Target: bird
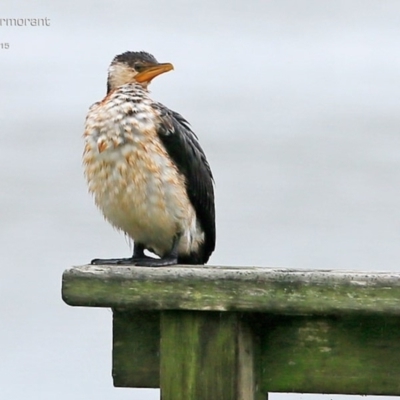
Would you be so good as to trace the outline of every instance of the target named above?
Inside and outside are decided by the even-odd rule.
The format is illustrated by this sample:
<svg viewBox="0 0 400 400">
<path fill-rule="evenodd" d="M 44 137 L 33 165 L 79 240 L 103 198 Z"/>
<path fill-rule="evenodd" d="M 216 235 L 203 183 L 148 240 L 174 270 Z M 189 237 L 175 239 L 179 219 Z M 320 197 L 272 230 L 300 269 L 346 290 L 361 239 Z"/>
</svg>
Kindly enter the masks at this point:
<svg viewBox="0 0 400 400">
<path fill-rule="evenodd" d="M 93 259 L 91 265 L 126 265 L 158 267 L 180 264 L 206 264 L 215 249 L 216 240 L 214 178 L 208 161 L 196 135 L 187 120 L 178 113 L 151 99 L 148 88 L 154 77 L 175 69 L 171 63 L 159 63 L 153 55 L 143 51 L 128 51 L 114 57 L 108 69 L 106 97 L 91 106 L 86 117 L 84 135 L 83 168 L 89 191 L 93 196 L 95 203 L 107 221 L 133 241 L 133 255 L 127 258 Z M 154 256 L 146 254 L 145 250 L 151 252 Z"/>
</svg>

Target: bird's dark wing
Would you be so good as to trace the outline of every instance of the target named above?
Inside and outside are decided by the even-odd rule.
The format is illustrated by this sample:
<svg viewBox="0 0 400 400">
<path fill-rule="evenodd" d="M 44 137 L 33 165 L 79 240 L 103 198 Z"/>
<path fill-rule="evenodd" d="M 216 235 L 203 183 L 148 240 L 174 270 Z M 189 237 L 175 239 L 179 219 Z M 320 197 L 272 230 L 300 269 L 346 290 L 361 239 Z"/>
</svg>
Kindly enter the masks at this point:
<svg viewBox="0 0 400 400">
<path fill-rule="evenodd" d="M 188 122 L 179 114 L 167 108 L 159 103 L 153 105 L 158 112 L 160 118 L 157 132 L 168 153 L 177 166 L 180 173 L 185 177 L 187 193 L 190 200 L 195 210 L 197 218 L 204 232 L 205 236 L 203 247 L 198 255 L 192 254 L 190 259 L 183 261 L 195 263 L 206 263 L 215 248 L 216 235 L 215 228 L 215 209 L 214 200 L 213 177 L 209 164 L 195 134 L 191 129 Z"/>
</svg>

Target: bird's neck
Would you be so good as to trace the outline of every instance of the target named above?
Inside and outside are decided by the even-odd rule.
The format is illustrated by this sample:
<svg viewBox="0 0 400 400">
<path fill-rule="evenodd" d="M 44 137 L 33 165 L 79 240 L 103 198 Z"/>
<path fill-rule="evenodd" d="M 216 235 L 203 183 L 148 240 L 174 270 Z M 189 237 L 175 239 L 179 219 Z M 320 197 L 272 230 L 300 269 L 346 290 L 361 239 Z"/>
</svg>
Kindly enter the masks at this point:
<svg viewBox="0 0 400 400">
<path fill-rule="evenodd" d="M 116 84 L 116 82 L 111 81 L 113 80 L 108 79 L 107 84 L 107 94 L 109 94 L 114 91 L 124 86 L 129 85 L 129 86 L 137 88 L 138 91 L 146 92 L 147 93 L 149 92 L 148 87 L 148 83 L 140 83 L 140 84 L 134 81 L 130 82 L 125 82 L 120 84 Z"/>
</svg>

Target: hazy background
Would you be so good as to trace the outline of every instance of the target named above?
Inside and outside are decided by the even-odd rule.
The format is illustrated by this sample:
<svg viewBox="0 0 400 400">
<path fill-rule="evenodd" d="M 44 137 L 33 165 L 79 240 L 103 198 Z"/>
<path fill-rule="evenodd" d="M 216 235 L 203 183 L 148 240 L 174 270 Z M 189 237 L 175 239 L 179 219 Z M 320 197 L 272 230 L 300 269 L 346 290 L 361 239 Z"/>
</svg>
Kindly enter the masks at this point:
<svg viewBox="0 0 400 400">
<path fill-rule="evenodd" d="M 105 96 L 107 66 L 115 54 L 128 50 L 147 50 L 164 62 L 173 62 L 176 70 L 156 79 L 151 87 L 153 97 L 181 113 L 190 121 L 208 156 L 216 182 L 218 242 L 210 264 L 382 270 L 400 271 L 400 157 L 400 94 L 400 1 L 369 0 L 301 1 L 121 1 L 27 1 L 0 0 L 0 18 L 50 18 L 51 27 L 0 27 L 0 43 L 9 42 L 10 50 L 0 50 L 0 232 L 1 254 L 0 302 L 1 312 L 0 343 L 0 395 L 1 399 L 157 400 L 158 390 L 114 389 L 111 378 L 111 311 L 102 309 L 70 308 L 60 298 L 61 275 L 64 269 L 85 263 L 95 257 L 127 256 L 131 253 L 124 236 L 113 230 L 103 219 L 87 193 L 81 166 L 83 122 L 89 105 Z"/>
</svg>

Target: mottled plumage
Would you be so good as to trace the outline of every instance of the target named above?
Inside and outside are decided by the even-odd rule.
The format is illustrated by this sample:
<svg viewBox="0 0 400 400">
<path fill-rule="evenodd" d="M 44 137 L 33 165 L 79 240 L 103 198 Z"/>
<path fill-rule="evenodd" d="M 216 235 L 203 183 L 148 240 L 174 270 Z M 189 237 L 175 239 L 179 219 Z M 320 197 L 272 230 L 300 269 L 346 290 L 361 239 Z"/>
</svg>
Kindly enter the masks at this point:
<svg viewBox="0 0 400 400">
<path fill-rule="evenodd" d="M 130 263 L 138 265 L 169 265 L 177 262 L 201 264 L 207 262 L 215 247 L 215 223 L 214 196 L 211 170 L 196 136 L 182 116 L 149 98 L 147 86 L 155 76 L 172 68 L 171 64 L 158 64 L 154 57 L 146 53 L 127 52 L 116 57 L 110 66 L 106 97 L 91 107 L 87 116 L 84 136 L 85 146 L 83 161 L 88 186 L 104 216 L 113 226 L 121 230 L 135 241 L 135 253 L 131 259 L 94 260 L 93 263 Z M 143 249 L 149 249 L 161 257 L 162 261 L 144 256 Z"/>
</svg>

